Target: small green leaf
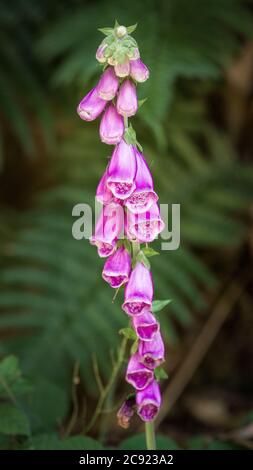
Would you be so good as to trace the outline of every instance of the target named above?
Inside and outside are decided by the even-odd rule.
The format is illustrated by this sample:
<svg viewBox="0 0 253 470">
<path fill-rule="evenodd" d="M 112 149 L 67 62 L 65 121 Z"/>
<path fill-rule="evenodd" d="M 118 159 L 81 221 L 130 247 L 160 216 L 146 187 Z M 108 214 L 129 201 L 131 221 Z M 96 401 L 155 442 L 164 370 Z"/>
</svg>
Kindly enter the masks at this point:
<svg viewBox="0 0 253 470">
<path fill-rule="evenodd" d="M 160 366 L 156 368 L 154 372 L 156 380 L 159 381 L 163 379 L 167 379 L 168 378 L 168 374 L 167 373 L 163 367 Z"/>
<path fill-rule="evenodd" d="M 139 110 L 141 106 L 146 102 L 147 98 L 146 96 L 144 99 L 138 100 L 138 108 Z"/>
<path fill-rule="evenodd" d="M 113 33 L 114 30 L 111 28 L 98 28 L 98 32 L 99 31 L 105 35 L 108 36 Z"/>
<path fill-rule="evenodd" d="M 114 28 L 121 26 L 120 25 L 117 20 L 116 18 L 115 21 Z"/>
<path fill-rule="evenodd" d="M 29 423 L 27 417 L 23 411 L 12 404 L 6 403 L 2 403 L 0 406 L 0 433 L 7 435 L 30 435 L 30 428 Z"/>
<path fill-rule="evenodd" d="M 132 355 L 136 353 L 138 349 L 138 346 L 139 342 L 138 338 L 137 338 L 132 345 L 132 346 L 130 350 L 130 354 Z"/>
<path fill-rule="evenodd" d="M 127 127 L 124 134 L 124 138 L 127 144 L 130 145 L 135 145 L 137 144 L 136 137 L 136 133 L 131 124 L 128 128 Z"/>
<path fill-rule="evenodd" d="M 139 142 L 137 140 L 136 144 L 138 148 L 141 152 L 143 152 L 143 148 Z"/>
<path fill-rule="evenodd" d="M 136 341 L 137 337 L 137 336 L 134 330 L 130 327 L 126 327 L 124 328 L 123 328 L 119 330 L 119 334 L 123 335 L 124 336 L 128 339 L 135 341 Z"/>
<path fill-rule="evenodd" d="M 127 26 L 127 30 L 128 34 L 130 34 L 136 30 L 138 23 L 135 24 L 128 27 Z"/>
<path fill-rule="evenodd" d="M 173 301 L 170 299 L 166 299 L 168 300 L 156 300 L 152 302 L 152 312 L 155 313 L 161 310 L 171 302 Z"/>
<path fill-rule="evenodd" d="M 150 270 L 151 265 L 150 264 L 150 263 L 148 259 L 142 250 L 140 250 L 137 255 L 136 258 L 136 262 L 141 262 L 146 268 Z"/>
<path fill-rule="evenodd" d="M 142 250 L 146 257 L 150 257 L 158 255 L 160 255 L 160 253 L 154 250 L 154 249 L 150 247 L 146 247 L 142 249 Z"/>
</svg>

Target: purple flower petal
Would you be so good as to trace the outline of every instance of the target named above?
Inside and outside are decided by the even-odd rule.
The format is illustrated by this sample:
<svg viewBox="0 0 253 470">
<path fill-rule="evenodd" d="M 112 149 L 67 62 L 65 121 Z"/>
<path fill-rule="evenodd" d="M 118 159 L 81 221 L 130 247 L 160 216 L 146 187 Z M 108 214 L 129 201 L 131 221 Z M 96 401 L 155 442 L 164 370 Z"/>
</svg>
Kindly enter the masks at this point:
<svg viewBox="0 0 253 470">
<path fill-rule="evenodd" d="M 136 173 L 136 159 L 134 150 L 132 145 L 127 144 L 123 138 L 120 143 L 116 146 L 110 161 L 108 169 L 108 177 L 107 184 L 109 188 L 112 192 L 116 198 L 125 199 L 134 191 L 135 187 L 135 183 L 134 181 Z"/>
<path fill-rule="evenodd" d="M 79 113 L 80 118 L 86 121 L 92 121 L 96 119 L 101 113 L 104 109 L 106 105 L 106 101 L 99 97 L 96 86 L 83 98 L 78 106 L 77 111 L 78 115 Z"/>
<path fill-rule="evenodd" d="M 150 272 L 142 263 L 138 262 L 135 267 L 132 271 L 130 278 L 125 290 L 125 299 L 124 303 L 122 307 L 124 311 L 128 314 L 132 316 L 136 315 L 140 315 L 144 310 L 146 308 L 151 306 L 153 297 L 153 286 L 152 277 Z"/>
<path fill-rule="evenodd" d="M 122 115 L 123 116 L 129 117 L 134 115 L 137 111 L 138 107 L 138 102 L 137 97 L 136 88 L 132 81 L 127 79 L 122 84 L 119 91 L 117 101 L 117 107 L 118 113 Z"/>
<path fill-rule="evenodd" d="M 133 325 L 137 335 L 143 341 L 151 341 L 159 330 L 159 324 L 153 314 L 148 310 L 144 310 L 144 311 L 141 315 L 137 315 L 133 316 Z"/>
<path fill-rule="evenodd" d="M 106 109 L 101 121 L 100 126 L 100 135 L 101 141 L 107 144 L 111 145 L 115 145 L 120 142 L 123 136 L 124 132 L 124 122 L 123 117 L 119 115 L 114 105 L 110 104 Z"/>
<path fill-rule="evenodd" d="M 158 383 L 154 380 L 143 390 L 137 392 L 136 396 L 137 412 L 141 419 L 146 422 L 153 421 L 157 415 L 159 411 L 161 404 L 161 396 L 160 389 Z"/>
<path fill-rule="evenodd" d="M 130 358 L 127 369 L 126 376 L 126 381 L 131 384 L 135 388 L 138 390 L 143 390 L 153 379 L 153 372 L 149 369 L 144 366 L 139 360 L 139 357 L 137 353 L 133 355 Z"/>
<path fill-rule="evenodd" d="M 99 97 L 103 99 L 104 100 L 109 101 L 113 99 L 116 95 L 118 90 L 119 83 L 114 71 L 114 67 L 108 67 L 104 72 L 101 77 L 97 86 L 97 90 Z"/>
<path fill-rule="evenodd" d="M 102 275 L 103 279 L 111 285 L 111 287 L 116 288 L 120 287 L 124 283 L 128 282 L 131 269 L 131 257 L 127 250 L 122 246 L 116 250 L 106 261 L 104 267 Z"/>
</svg>

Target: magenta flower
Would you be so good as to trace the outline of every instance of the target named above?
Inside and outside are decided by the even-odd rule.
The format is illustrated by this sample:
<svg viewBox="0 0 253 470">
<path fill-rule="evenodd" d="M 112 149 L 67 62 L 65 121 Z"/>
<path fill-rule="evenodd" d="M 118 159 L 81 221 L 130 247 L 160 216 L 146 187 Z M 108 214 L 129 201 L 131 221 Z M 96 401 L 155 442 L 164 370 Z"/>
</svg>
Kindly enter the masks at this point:
<svg viewBox="0 0 253 470">
<path fill-rule="evenodd" d="M 136 186 L 134 191 L 125 202 L 125 204 L 130 211 L 137 214 L 147 212 L 151 207 L 159 199 L 153 188 L 153 179 L 145 159 L 141 153 L 136 149 L 135 149 L 137 168 L 136 176 L 135 181 L 135 186 Z"/>
<path fill-rule="evenodd" d="M 123 116 L 128 117 L 132 116 L 137 113 L 138 103 L 136 89 L 136 88 L 132 81 L 127 79 L 122 84 L 119 91 L 117 101 L 117 107 L 118 113 L 122 115 Z"/>
<path fill-rule="evenodd" d="M 113 67 L 108 67 L 104 72 L 101 77 L 97 86 L 97 90 L 99 97 L 103 99 L 104 100 L 109 101 L 113 99 L 116 95 L 118 90 L 119 83 L 114 71 Z"/>
<path fill-rule="evenodd" d="M 101 178 L 97 187 L 96 193 L 96 197 L 99 202 L 104 205 L 109 204 L 113 202 L 115 198 L 110 190 L 107 186 L 107 169 Z"/>
<path fill-rule="evenodd" d="M 142 341 L 151 341 L 159 330 L 159 324 L 153 314 L 148 310 L 144 310 L 142 314 L 133 316 L 133 325 L 137 335 Z"/>
<path fill-rule="evenodd" d="M 111 287 L 115 288 L 119 287 L 125 283 L 128 282 L 131 269 L 131 257 L 127 250 L 122 245 L 106 260 L 103 271 L 102 276 L 105 281 L 109 283 Z"/>
<path fill-rule="evenodd" d="M 109 205 L 103 207 L 103 208 L 96 224 L 95 231 L 94 235 L 90 238 L 90 243 L 98 247 L 98 253 L 100 257 L 106 257 L 112 254 L 116 247 L 116 243 L 118 238 L 121 233 L 124 223 L 124 213 L 120 205 L 109 204 Z"/>
<path fill-rule="evenodd" d="M 140 361 L 140 359 L 138 353 L 134 354 L 130 358 L 127 369 L 126 376 L 126 381 L 131 384 L 135 388 L 138 390 L 143 390 L 153 379 L 153 372 L 149 369 L 144 366 Z"/>
<path fill-rule="evenodd" d="M 140 82 L 145 82 L 149 77 L 149 71 L 146 65 L 142 62 L 140 58 L 139 58 L 135 60 L 131 60 L 131 73 L 130 71 L 131 76 L 135 81 Z"/>
<path fill-rule="evenodd" d="M 155 380 L 148 385 L 145 389 L 137 392 L 136 396 L 137 412 L 140 417 L 143 421 L 151 421 L 155 419 L 160 408 L 161 404 L 161 397 L 160 388 L 157 382 Z"/>
<path fill-rule="evenodd" d="M 126 231 L 129 239 L 134 240 L 138 240 L 139 242 L 148 243 L 153 241 L 157 236 L 164 228 L 164 223 L 160 216 L 160 211 L 158 206 L 155 202 L 147 212 L 143 213 L 135 214 L 129 211 L 127 215 L 126 226 Z"/>
<path fill-rule="evenodd" d="M 106 101 L 99 96 L 97 90 L 96 86 L 83 98 L 78 106 L 77 111 L 78 115 L 79 113 L 80 118 L 86 121 L 92 121 L 96 119 L 101 113 L 104 109 L 106 105 Z"/>
<path fill-rule="evenodd" d="M 100 126 L 100 135 L 101 141 L 107 144 L 111 145 L 115 145 L 120 142 L 123 136 L 124 132 L 124 123 L 123 116 L 119 115 L 114 105 L 110 104 L 106 109 L 101 121 Z"/>
<path fill-rule="evenodd" d="M 104 55 L 105 49 L 107 48 L 107 44 L 101 44 L 98 48 L 96 52 L 96 59 L 101 63 L 105 63 L 106 61 L 106 59 Z"/>
<path fill-rule="evenodd" d="M 139 341 L 139 353 L 140 359 L 147 368 L 154 369 L 164 362 L 164 344 L 160 332 L 157 332 L 151 341 Z"/>
<path fill-rule="evenodd" d="M 150 271 L 140 262 L 138 262 L 135 267 L 132 271 L 130 278 L 125 290 L 125 297 L 124 302 L 122 307 L 125 312 L 131 316 L 138 315 L 142 313 L 146 307 L 151 307 L 153 296 L 153 286 L 152 277 Z"/>
<path fill-rule="evenodd" d="M 115 148 L 109 164 L 108 171 L 108 177 L 107 184 L 109 188 L 112 192 L 115 197 L 121 199 L 126 199 L 134 191 L 135 187 L 136 163 L 136 159 L 134 150 L 133 146 L 126 143 L 123 138 L 121 141 Z"/>
<path fill-rule="evenodd" d="M 119 64 L 115 65 L 114 69 L 117 76 L 123 78 L 123 77 L 127 77 L 130 73 L 130 63 L 128 58 L 126 58 L 124 62 L 121 64 Z"/>
</svg>

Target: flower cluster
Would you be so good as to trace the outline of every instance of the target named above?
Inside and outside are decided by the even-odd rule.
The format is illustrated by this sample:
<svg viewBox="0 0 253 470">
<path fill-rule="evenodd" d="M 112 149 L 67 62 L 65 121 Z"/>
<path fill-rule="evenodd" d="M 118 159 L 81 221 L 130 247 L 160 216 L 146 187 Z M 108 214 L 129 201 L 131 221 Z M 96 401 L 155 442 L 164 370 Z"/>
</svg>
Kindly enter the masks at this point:
<svg viewBox="0 0 253 470">
<path fill-rule="evenodd" d="M 164 228 L 157 202 L 159 198 L 154 190 L 153 179 L 144 156 L 140 151 L 132 126 L 128 126 L 128 118 L 136 114 L 138 106 L 136 87 L 138 82 L 144 82 L 149 76 L 148 67 L 141 61 L 137 42 L 130 36 L 131 28 L 117 25 L 114 29 L 106 28 L 106 37 L 98 49 L 96 55 L 97 60 L 105 66 L 102 76 L 96 86 L 83 98 L 78 107 L 78 114 L 83 120 L 92 121 L 102 113 L 99 132 L 101 141 L 114 147 L 109 163 L 97 187 L 96 198 L 103 206 L 90 242 L 97 247 L 99 256 L 106 258 L 102 274 L 103 279 L 116 289 L 125 284 L 123 310 L 129 317 L 137 342 L 137 346 L 129 361 L 125 379 L 136 389 L 135 406 L 140 417 L 146 422 L 154 419 L 161 405 L 160 389 L 154 373 L 156 368 L 164 361 L 164 347 L 159 325 L 152 311 L 153 285 L 151 272 L 140 256 L 142 243 L 151 243 Z M 133 402 L 132 398 L 121 407 L 118 416 L 125 427 L 132 415 Z M 134 245 L 132 258 L 129 240 Z"/>
</svg>

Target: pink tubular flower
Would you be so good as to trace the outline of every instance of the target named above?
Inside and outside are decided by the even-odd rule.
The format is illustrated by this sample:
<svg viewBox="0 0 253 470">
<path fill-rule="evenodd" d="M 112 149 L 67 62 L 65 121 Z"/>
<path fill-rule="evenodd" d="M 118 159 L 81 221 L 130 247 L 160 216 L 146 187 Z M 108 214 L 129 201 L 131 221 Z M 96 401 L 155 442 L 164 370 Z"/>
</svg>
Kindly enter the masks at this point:
<svg viewBox="0 0 253 470">
<path fill-rule="evenodd" d="M 103 207 L 95 228 L 95 233 L 90 239 L 90 243 L 98 247 L 98 253 L 100 257 L 106 257 L 112 254 L 116 247 L 116 243 L 119 236 L 122 230 L 124 222 L 124 213 L 121 205 L 109 204 Z"/>
<path fill-rule="evenodd" d="M 126 381 L 132 385 L 138 390 L 143 390 L 153 379 L 153 372 L 149 369 L 147 368 L 140 362 L 138 353 L 134 354 L 130 358 L 127 369 L 126 376 Z"/>
<path fill-rule="evenodd" d="M 100 135 L 101 141 L 107 144 L 111 145 L 115 145 L 120 142 L 123 136 L 124 132 L 124 123 L 123 116 L 119 115 L 114 105 L 110 104 L 106 109 L 101 121 L 100 126 Z"/>
<path fill-rule="evenodd" d="M 122 78 L 128 76 L 130 73 L 130 63 L 128 58 L 126 58 L 124 62 L 121 64 L 119 64 L 115 65 L 114 69 L 117 76 Z"/>
<path fill-rule="evenodd" d="M 106 59 L 104 55 L 105 49 L 107 48 L 107 44 L 101 44 L 98 48 L 96 52 L 96 59 L 101 63 L 105 63 L 106 61 Z"/>
<path fill-rule="evenodd" d="M 140 262 L 138 262 L 132 272 L 128 283 L 125 290 L 125 300 L 122 307 L 125 312 L 131 316 L 139 315 L 143 312 L 146 307 L 151 307 L 153 296 L 153 286 L 152 277 L 150 271 Z"/>
<path fill-rule="evenodd" d="M 107 186 L 107 169 L 101 178 L 97 187 L 96 193 L 96 197 L 99 202 L 104 205 L 112 203 L 114 201 L 114 197 L 112 193 L 108 187 Z"/>
<path fill-rule="evenodd" d="M 136 240 L 136 239 L 140 242 L 144 242 L 148 243 L 153 241 L 157 236 L 164 228 L 164 223 L 160 216 L 160 211 L 157 203 L 154 203 L 147 212 L 143 213 L 135 214 L 129 211 L 127 215 L 126 226 L 126 231 L 129 239 Z"/>
<path fill-rule="evenodd" d="M 154 369 L 162 363 L 164 362 L 164 344 L 160 333 L 158 331 L 151 341 L 140 341 L 139 346 L 139 354 L 140 360 L 147 368 Z"/>
<path fill-rule="evenodd" d="M 92 121 L 96 119 L 101 113 L 104 109 L 106 105 L 106 101 L 99 96 L 97 90 L 96 86 L 83 98 L 79 104 L 77 110 L 78 115 L 79 114 L 80 118 L 86 121 Z"/>
<path fill-rule="evenodd" d="M 144 312 L 140 315 L 135 315 L 133 318 L 133 325 L 137 335 L 142 341 L 152 341 L 154 337 L 159 330 L 159 324 L 153 314 L 148 310 L 144 310 Z"/>
<path fill-rule="evenodd" d="M 157 382 L 155 380 L 148 385 L 145 389 L 137 392 L 136 396 L 137 412 L 140 417 L 143 421 L 150 421 L 154 420 L 157 415 L 161 405 L 161 397 L 160 388 Z"/>
<path fill-rule="evenodd" d="M 106 260 L 102 274 L 103 279 L 110 284 L 111 287 L 115 288 L 119 287 L 125 283 L 128 282 L 131 269 L 131 257 L 127 250 L 122 245 Z"/>
<path fill-rule="evenodd" d="M 139 58 L 135 60 L 131 60 L 131 73 L 130 71 L 131 76 L 135 81 L 140 82 L 145 82 L 149 77 L 149 71 L 146 65 L 142 62 L 140 58 Z"/>
<path fill-rule="evenodd" d="M 135 183 L 134 181 L 136 173 L 136 159 L 134 150 L 132 145 L 127 144 L 123 138 L 121 141 L 115 148 L 109 164 L 108 171 L 108 176 L 107 185 L 112 192 L 115 197 L 121 199 L 126 199 L 134 191 L 135 187 Z"/>
<path fill-rule="evenodd" d="M 137 149 L 135 149 L 137 169 L 135 180 L 135 190 L 125 202 L 125 204 L 130 211 L 137 214 L 142 213 L 148 211 L 151 207 L 158 199 L 157 195 L 153 189 L 153 181 L 152 176 L 149 169 L 144 157 Z"/>
<path fill-rule="evenodd" d="M 137 113 L 138 103 L 136 89 L 135 85 L 131 82 L 133 81 L 126 79 L 122 84 L 119 91 L 117 101 L 117 107 L 118 113 L 122 115 L 123 116 L 128 117 L 132 116 Z"/>
<path fill-rule="evenodd" d="M 118 90 L 119 83 L 114 71 L 113 67 L 108 67 L 104 72 L 101 77 L 97 86 L 97 90 L 99 97 L 103 99 L 104 100 L 109 101 L 113 99 L 115 97 Z"/>
</svg>

